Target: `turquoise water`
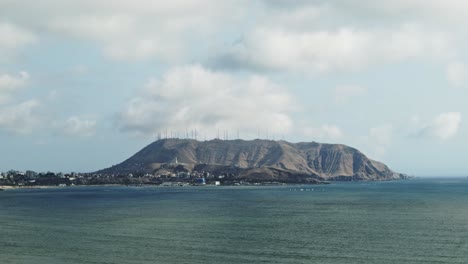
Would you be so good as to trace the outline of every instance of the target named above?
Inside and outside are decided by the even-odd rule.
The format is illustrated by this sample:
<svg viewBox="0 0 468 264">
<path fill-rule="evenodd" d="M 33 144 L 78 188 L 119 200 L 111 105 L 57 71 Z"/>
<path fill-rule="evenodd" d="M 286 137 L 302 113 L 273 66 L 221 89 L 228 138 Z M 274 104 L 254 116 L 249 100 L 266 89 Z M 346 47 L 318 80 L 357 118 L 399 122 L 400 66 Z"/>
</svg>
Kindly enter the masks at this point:
<svg viewBox="0 0 468 264">
<path fill-rule="evenodd" d="M 121 187 L 79 187 L 48 189 L 25 189 L 0 192 L 0 263 L 143 263 L 468 263 L 468 179 L 417 179 L 408 181 L 371 183 L 346 183 L 318 186 L 236 187 L 191 187 L 173 188 L 153 187 L 143 188 Z"/>
</svg>

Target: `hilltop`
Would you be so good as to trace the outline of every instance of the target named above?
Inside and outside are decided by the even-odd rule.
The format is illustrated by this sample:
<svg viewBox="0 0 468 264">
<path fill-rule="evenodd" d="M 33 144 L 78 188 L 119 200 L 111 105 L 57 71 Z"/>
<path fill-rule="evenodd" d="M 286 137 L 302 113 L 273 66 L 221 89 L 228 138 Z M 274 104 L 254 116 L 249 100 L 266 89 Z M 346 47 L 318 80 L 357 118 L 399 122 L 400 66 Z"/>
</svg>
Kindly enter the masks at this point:
<svg viewBox="0 0 468 264">
<path fill-rule="evenodd" d="M 313 142 L 292 143 L 285 141 L 259 140 L 222 140 L 198 141 L 191 139 L 161 139 L 150 144 L 122 163 L 96 172 L 102 174 L 124 174 L 131 173 L 160 174 L 174 174 L 180 172 L 202 172 L 209 175 L 226 175 L 238 180 L 253 181 L 309 182 L 327 181 L 372 180 L 392 180 L 404 178 L 404 175 L 393 172 L 383 163 L 369 159 L 357 149 L 342 144 L 324 144 Z"/>
</svg>

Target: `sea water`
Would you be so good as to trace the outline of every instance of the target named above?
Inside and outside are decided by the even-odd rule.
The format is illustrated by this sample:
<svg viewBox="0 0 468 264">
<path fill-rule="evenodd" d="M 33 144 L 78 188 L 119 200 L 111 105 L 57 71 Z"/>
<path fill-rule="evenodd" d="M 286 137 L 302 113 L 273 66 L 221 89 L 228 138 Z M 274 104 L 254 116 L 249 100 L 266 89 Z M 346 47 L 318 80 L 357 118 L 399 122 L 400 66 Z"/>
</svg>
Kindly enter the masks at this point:
<svg viewBox="0 0 468 264">
<path fill-rule="evenodd" d="M 392 182 L 338 183 L 327 185 L 255 187 L 97 187 L 76 187 L 41 189 L 20 189 L 0 192 L 0 263 L 62 264 L 67 263 L 298 263 L 468 263 L 468 179 L 418 179 Z"/>
</svg>

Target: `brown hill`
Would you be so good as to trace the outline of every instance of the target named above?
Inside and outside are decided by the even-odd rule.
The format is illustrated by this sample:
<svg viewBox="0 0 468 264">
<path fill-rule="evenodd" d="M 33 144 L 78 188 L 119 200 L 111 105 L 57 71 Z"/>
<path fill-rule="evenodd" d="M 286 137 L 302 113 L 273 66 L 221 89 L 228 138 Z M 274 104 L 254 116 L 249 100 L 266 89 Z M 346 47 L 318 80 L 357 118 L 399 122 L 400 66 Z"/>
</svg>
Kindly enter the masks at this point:
<svg viewBox="0 0 468 264">
<path fill-rule="evenodd" d="M 137 172 L 152 173 L 161 168 L 161 164 L 181 164 L 187 170 L 205 171 L 213 173 L 237 173 L 239 178 L 254 179 L 260 178 L 264 179 L 295 180 L 305 178 L 320 180 L 388 180 L 404 178 L 403 175 L 392 171 L 384 164 L 370 159 L 356 149 L 341 144 L 322 144 L 314 142 L 291 143 L 284 141 L 258 140 L 247 141 L 243 140 L 223 140 L 199 141 L 188 139 L 162 139 L 154 142 L 147 146 L 130 158 L 119 164 L 100 171 L 98 173 L 112 174 L 133 173 Z"/>
</svg>

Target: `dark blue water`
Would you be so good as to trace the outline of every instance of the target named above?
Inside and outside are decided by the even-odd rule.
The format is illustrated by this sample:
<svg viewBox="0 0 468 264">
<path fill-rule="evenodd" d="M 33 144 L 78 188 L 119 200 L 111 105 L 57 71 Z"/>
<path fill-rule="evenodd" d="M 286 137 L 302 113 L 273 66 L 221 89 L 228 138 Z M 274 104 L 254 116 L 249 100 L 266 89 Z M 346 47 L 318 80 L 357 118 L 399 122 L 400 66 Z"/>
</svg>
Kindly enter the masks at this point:
<svg viewBox="0 0 468 264">
<path fill-rule="evenodd" d="M 175 188 L 153 187 L 144 188 L 126 187 L 79 187 L 48 189 L 24 189 L 0 192 L 0 263 L 229 263 L 468 263 L 468 179 L 419 179 L 407 181 L 371 183 L 345 183 L 315 186 L 247 187 L 189 187 Z"/>
</svg>

